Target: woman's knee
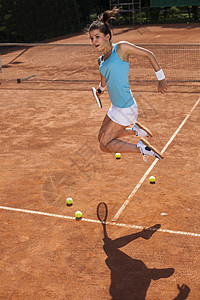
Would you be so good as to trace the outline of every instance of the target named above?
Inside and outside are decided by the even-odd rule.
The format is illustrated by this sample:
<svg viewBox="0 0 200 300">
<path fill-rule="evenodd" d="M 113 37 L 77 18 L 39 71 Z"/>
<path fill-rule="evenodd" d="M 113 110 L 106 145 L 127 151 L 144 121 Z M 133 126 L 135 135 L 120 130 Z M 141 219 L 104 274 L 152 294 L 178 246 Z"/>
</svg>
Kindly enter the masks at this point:
<svg viewBox="0 0 200 300">
<path fill-rule="evenodd" d="M 101 150 L 102 151 L 106 153 L 110 153 L 109 149 L 105 146 L 100 143 L 99 145 Z"/>
<path fill-rule="evenodd" d="M 107 152 L 106 146 L 105 148 L 100 142 L 99 146 L 101 150 L 101 151 L 106 152 Z"/>
<path fill-rule="evenodd" d="M 104 152 L 107 152 L 106 148 L 106 144 L 101 140 L 99 141 L 99 145 L 100 149 Z"/>
<path fill-rule="evenodd" d="M 108 142 L 106 140 L 101 137 L 99 141 L 99 145 L 101 150 L 104 152 L 108 152 L 107 147 L 106 149 Z"/>
</svg>

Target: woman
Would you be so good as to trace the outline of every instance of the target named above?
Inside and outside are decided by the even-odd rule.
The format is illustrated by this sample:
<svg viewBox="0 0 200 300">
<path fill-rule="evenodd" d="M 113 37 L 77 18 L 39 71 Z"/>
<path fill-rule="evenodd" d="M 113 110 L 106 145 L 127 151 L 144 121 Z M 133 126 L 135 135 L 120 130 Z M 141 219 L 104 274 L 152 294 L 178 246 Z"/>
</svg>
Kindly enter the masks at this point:
<svg viewBox="0 0 200 300">
<path fill-rule="evenodd" d="M 101 150 L 105 152 L 119 152 L 123 153 L 127 152 L 142 153 L 145 161 L 145 156 L 153 156 L 160 159 L 163 158 L 162 154 L 142 137 L 137 144 L 128 143 L 118 138 L 130 135 L 135 135 L 141 137 L 153 136 L 148 129 L 137 122 L 138 111 L 137 104 L 131 92 L 128 80 L 129 66 L 129 57 L 132 55 L 139 55 L 148 58 L 148 59 L 155 71 L 158 81 L 158 92 L 165 93 L 167 89 L 167 85 L 164 74 L 153 53 L 145 49 L 124 41 L 113 44 L 111 40 L 112 36 L 108 21 L 113 18 L 119 9 L 115 7 L 110 11 L 106 11 L 99 16 L 97 20 L 90 25 L 88 30 L 91 41 L 98 51 L 103 53 L 98 60 L 101 77 L 101 79 L 97 95 L 101 96 L 107 86 L 111 102 L 111 106 L 103 121 L 98 137 Z M 134 124 L 131 128 L 127 128 L 128 126 Z"/>
</svg>

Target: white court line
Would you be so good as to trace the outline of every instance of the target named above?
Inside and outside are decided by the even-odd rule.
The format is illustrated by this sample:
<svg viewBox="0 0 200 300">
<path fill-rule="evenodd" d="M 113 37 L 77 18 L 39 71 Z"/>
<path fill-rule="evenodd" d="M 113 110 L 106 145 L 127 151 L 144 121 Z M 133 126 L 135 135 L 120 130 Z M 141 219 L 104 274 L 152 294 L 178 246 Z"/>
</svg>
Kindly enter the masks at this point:
<svg viewBox="0 0 200 300">
<path fill-rule="evenodd" d="M 55 214 L 48 213 L 37 211 L 30 210 L 24 209 L 15 208 L 3 206 L 0 206 L 0 209 L 9 211 L 16 212 L 31 214 L 58 218 L 70 220 L 77 220 L 75 219 L 77 218 L 68 216 Z M 160 229 L 156 230 L 159 231 L 163 233 L 167 233 L 181 235 L 189 236 L 200 237 L 200 234 L 196 233 L 180 231 L 176 231 L 165 229 Z M 108 225 L 122 227 L 138 229 L 142 230 L 147 227 L 143 226 L 139 226 L 135 225 L 118 223 L 112 222 L 107 222 L 104 224 Z M 81 221 L 92 223 L 100 224 L 102 223 L 98 220 L 82 218 Z"/>
<path fill-rule="evenodd" d="M 113 219 L 111 220 L 115 222 L 119 217 L 123 211 L 130 202 L 131 200 L 146 178 L 151 171 L 159 160 L 159 159 L 156 158 L 153 162 L 152 164 L 140 180 L 125 202 L 123 204 L 115 215 Z M 181 129 L 192 113 L 199 103 L 200 102 L 200 98 L 199 98 L 192 108 L 188 114 L 177 129 L 169 140 L 164 147 L 161 152 L 161 154 L 163 154 L 176 136 Z"/>
</svg>

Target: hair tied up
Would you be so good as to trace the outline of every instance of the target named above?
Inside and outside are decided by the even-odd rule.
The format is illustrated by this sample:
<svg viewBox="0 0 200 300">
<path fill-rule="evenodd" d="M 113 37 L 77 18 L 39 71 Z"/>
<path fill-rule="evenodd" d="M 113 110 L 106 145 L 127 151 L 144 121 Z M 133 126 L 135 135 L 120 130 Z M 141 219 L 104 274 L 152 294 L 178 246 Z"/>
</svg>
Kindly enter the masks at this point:
<svg viewBox="0 0 200 300">
<path fill-rule="evenodd" d="M 98 21 L 105 23 L 109 23 L 107 22 L 111 19 L 116 19 L 115 16 L 118 13 L 119 9 L 115 6 L 112 10 L 108 10 L 103 12 L 98 18 Z"/>
</svg>

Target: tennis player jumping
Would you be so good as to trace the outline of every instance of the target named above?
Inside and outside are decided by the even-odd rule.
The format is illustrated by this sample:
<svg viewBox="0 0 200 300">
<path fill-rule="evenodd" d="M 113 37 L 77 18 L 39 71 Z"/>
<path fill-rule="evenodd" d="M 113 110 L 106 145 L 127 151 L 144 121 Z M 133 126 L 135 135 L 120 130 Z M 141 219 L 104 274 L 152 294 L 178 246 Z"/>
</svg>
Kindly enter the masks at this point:
<svg viewBox="0 0 200 300">
<path fill-rule="evenodd" d="M 152 136 L 151 132 L 145 127 L 137 121 L 138 111 L 137 104 L 131 92 L 128 78 L 129 68 L 129 57 L 132 55 L 139 55 L 149 60 L 154 70 L 158 80 L 158 92 L 165 93 L 167 89 L 167 85 L 164 74 L 154 54 L 150 51 L 125 41 L 123 41 L 113 44 L 111 40 L 112 36 L 108 21 L 113 18 L 119 10 L 116 7 L 111 10 L 105 11 L 89 26 L 88 30 L 91 41 L 98 51 L 103 53 L 98 60 L 99 68 L 101 76 L 101 80 L 98 89 L 97 95 L 101 96 L 107 86 L 111 102 L 111 106 L 106 115 L 101 126 L 98 137 L 100 144 L 100 149 L 105 152 L 120 153 L 130 152 L 137 153 L 142 153 L 145 161 L 146 161 L 146 156 L 153 156 L 159 159 L 163 158 L 162 154 L 154 147 L 143 138 L 146 137 Z M 142 138 L 136 144 L 128 143 L 118 138 L 128 135 L 134 135 Z M 126 128 L 130 125 L 133 125 L 132 128 Z"/>
</svg>

